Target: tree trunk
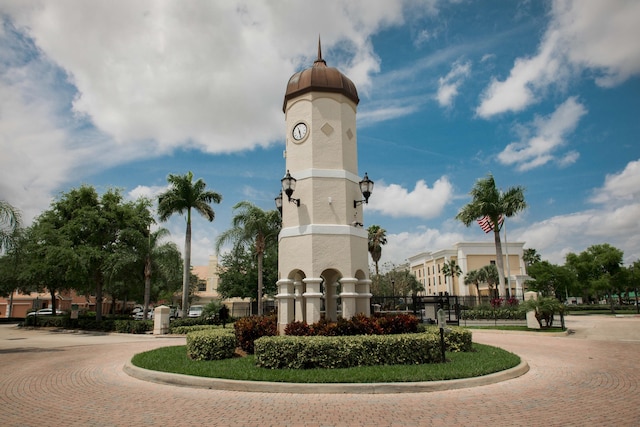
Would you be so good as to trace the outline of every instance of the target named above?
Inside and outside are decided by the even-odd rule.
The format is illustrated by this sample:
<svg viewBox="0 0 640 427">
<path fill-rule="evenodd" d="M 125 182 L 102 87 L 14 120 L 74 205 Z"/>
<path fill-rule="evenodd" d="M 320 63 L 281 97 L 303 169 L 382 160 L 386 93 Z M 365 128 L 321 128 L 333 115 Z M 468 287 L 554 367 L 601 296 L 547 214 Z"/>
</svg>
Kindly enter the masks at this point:
<svg viewBox="0 0 640 427">
<path fill-rule="evenodd" d="M 190 269 L 191 247 L 191 212 L 192 211 L 188 210 L 187 215 L 187 222 L 185 240 L 183 272 L 183 284 L 182 307 L 182 317 L 184 318 L 188 313 L 189 282 L 190 280 Z"/>
<path fill-rule="evenodd" d="M 145 261 L 145 266 L 144 273 L 145 279 L 144 300 L 143 313 L 144 319 L 147 319 L 147 315 L 149 308 L 150 298 L 151 276 L 151 258 L 149 254 L 148 254 Z"/>
<path fill-rule="evenodd" d="M 500 297 L 507 296 L 505 282 L 504 277 L 504 265 L 502 251 L 501 241 L 500 236 L 500 232 L 497 225 L 494 228 L 494 236 L 496 251 L 496 265 L 498 272 L 499 277 L 498 290 Z"/>
<path fill-rule="evenodd" d="M 96 321 L 102 321 L 102 310 L 103 280 L 101 275 L 98 271 L 95 278 L 96 286 Z"/>
<path fill-rule="evenodd" d="M 258 315 L 263 315 L 262 295 L 263 291 L 263 259 L 264 255 L 263 252 L 258 252 L 257 256 L 258 268 L 258 280 L 257 303 L 257 307 Z"/>
<path fill-rule="evenodd" d="M 56 309 L 57 307 L 55 295 L 55 290 L 53 287 L 51 290 L 50 288 L 51 301 L 52 315 L 56 316 Z"/>
</svg>

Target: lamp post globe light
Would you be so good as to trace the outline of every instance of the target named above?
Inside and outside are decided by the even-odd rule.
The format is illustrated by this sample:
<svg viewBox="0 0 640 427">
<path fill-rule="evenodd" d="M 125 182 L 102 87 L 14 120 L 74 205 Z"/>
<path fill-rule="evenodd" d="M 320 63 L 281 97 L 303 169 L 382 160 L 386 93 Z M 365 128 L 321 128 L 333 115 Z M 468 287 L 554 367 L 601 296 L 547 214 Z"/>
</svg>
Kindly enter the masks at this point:
<svg viewBox="0 0 640 427">
<path fill-rule="evenodd" d="M 366 171 L 363 179 L 359 183 L 359 187 L 361 192 L 364 197 L 364 200 L 354 200 L 353 204 L 355 209 L 359 204 L 365 203 L 368 204 L 368 200 L 372 193 L 374 185 L 374 182 L 369 179 Z"/>
<path fill-rule="evenodd" d="M 300 199 L 296 199 L 291 197 L 296 187 L 297 180 L 291 176 L 289 170 L 287 170 L 286 176 L 281 179 L 282 189 L 287 196 L 289 202 L 294 203 L 298 208 L 300 205 Z M 281 194 L 280 196 L 281 200 L 282 198 Z"/>
</svg>

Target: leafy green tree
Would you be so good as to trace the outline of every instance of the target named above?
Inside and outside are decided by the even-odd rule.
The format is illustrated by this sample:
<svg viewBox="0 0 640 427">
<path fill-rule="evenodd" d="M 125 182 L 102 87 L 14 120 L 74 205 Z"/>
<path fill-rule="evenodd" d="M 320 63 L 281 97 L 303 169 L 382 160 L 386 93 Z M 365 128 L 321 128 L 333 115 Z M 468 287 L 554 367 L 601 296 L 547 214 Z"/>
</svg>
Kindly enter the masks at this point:
<svg viewBox="0 0 640 427">
<path fill-rule="evenodd" d="M 51 204 L 51 208 L 40 215 L 25 233 L 19 248 L 20 256 L 16 258 L 19 268 L 17 282 L 23 290 L 28 291 L 48 289 L 52 296 L 52 308 L 56 308 L 56 291 L 73 288 L 80 293 L 94 293 L 97 301 L 96 310 L 97 319 L 101 321 L 104 277 L 104 267 L 107 260 L 112 256 L 127 229 L 138 227 L 145 229 L 151 218 L 148 212 L 140 217 L 139 213 L 145 211 L 134 202 L 124 203 L 121 195 L 118 191 L 110 190 L 101 197 L 90 186 L 83 186 L 63 194 Z"/>
<path fill-rule="evenodd" d="M 622 265 L 623 255 L 622 251 L 606 243 L 591 246 L 578 255 L 571 253 L 567 254 L 565 265 L 576 275 L 579 285 L 582 290 L 584 300 L 588 301 L 593 297 L 598 298 L 606 293 L 611 295 L 615 292 L 614 285 L 620 282 L 616 278 L 620 271 Z"/>
<path fill-rule="evenodd" d="M 485 178 L 477 180 L 470 193 L 472 197 L 472 201 L 463 207 L 455 217 L 468 227 L 477 220 L 486 217 L 488 217 L 494 225 L 493 229 L 496 252 L 496 260 L 499 277 L 498 285 L 500 295 L 507 295 L 504 277 L 504 264 L 500 234 L 500 217 L 512 217 L 527 207 L 524 197 L 524 188 L 519 186 L 509 188 L 504 192 L 498 189 L 493 176 L 490 174 Z"/>
<path fill-rule="evenodd" d="M 563 299 L 567 298 L 569 291 L 572 291 L 575 284 L 575 276 L 569 268 L 552 264 L 547 261 L 539 261 L 530 265 L 528 269 L 528 274 L 535 280 L 527 281 L 528 289 L 539 293 L 545 296 L 553 296 L 559 299 Z"/>
<path fill-rule="evenodd" d="M 122 284 L 128 281 L 132 282 L 135 289 L 139 289 L 143 283 L 143 312 L 146 319 L 149 308 L 150 302 L 157 299 L 161 292 L 176 292 L 181 284 L 182 268 L 182 258 L 176 245 L 172 242 L 163 241 L 169 234 L 168 230 L 163 227 L 154 232 L 148 230 L 129 230 L 121 236 L 120 247 L 109 260 L 107 268 L 110 278 L 114 284 Z M 129 286 L 125 286 L 121 289 L 127 295 Z M 117 295 L 118 293 L 110 287 L 111 295 Z M 134 296 L 138 293 L 134 291 Z"/>
<path fill-rule="evenodd" d="M 458 277 L 462 274 L 462 270 L 455 260 L 449 260 L 444 263 L 442 271 L 445 278 L 450 278 L 451 283 L 450 284 L 450 288 L 453 292 L 453 283 L 454 277 Z"/>
<path fill-rule="evenodd" d="M 377 225 L 372 225 L 367 229 L 368 233 L 368 250 L 370 254 L 375 265 L 375 272 L 377 277 L 379 275 L 379 271 L 378 264 L 381 257 L 382 250 L 382 246 L 387 243 L 386 230 Z"/>
<path fill-rule="evenodd" d="M 182 311 L 184 316 L 188 312 L 189 296 L 189 278 L 191 263 L 191 213 L 193 209 L 211 222 L 215 219 L 215 213 L 210 204 L 214 203 L 218 204 L 223 199 L 221 195 L 213 191 L 206 190 L 206 184 L 201 178 L 193 183 L 193 173 L 190 171 L 184 175 L 169 174 L 167 180 L 170 185 L 169 189 L 160 195 L 158 199 L 158 212 L 160 221 L 165 222 L 174 214 L 186 214 L 186 227 L 184 253 Z"/>
<path fill-rule="evenodd" d="M 250 247 L 254 251 L 257 258 L 257 293 L 258 315 L 263 315 L 262 301 L 263 293 L 263 266 L 265 253 L 269 247 L 273 247 L 277 246 L 277 241 L 281 226 L 281 221 L 279 213 L 275 210 L 265 211 L 248 201 L 243 201 L 236 204 L 233 208 L 236 213 L 232 220 L 232 228 L 222 233 L 218 238 L 216 242 L 216 249 L 219 253 L 224 244 L 231 242 L 235 248 L 244 247 Z"/>
<path fill-rule="evenodd" d="M 223 299 L 236 297 L 243 298 L 257 299 L 257 287 L 256 285 L 258 276 L 257 267 L 257 256 L 253 248 L 243 247 L 238 247 L 222 255 L 220 260 L 221 270 L 219 274 L 219 279 L 218 292 Z M 276 290 L 277 274 L 277 247 L 269 247 L 265 252 L 263 264 L 264 294 L 274 294 Z"/>
<path fill-rule="evenodd" d="M 21 226 L 21 215 L 20 211 L 4 200 L 0 200 L 0 253 L 1 253 L 9 249 L 15 238 L 15 233 Z"/>
</svg>

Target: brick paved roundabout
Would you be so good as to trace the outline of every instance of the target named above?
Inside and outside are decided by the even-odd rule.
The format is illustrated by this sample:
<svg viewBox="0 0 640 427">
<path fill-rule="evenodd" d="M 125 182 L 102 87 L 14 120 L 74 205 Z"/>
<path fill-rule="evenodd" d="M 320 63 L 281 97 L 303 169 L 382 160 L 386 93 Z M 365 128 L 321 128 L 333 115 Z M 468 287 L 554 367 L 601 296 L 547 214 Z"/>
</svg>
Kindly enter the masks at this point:
<svg viewBox="0 0 640 427">
<path fill-rule="evenodd" d="M 183 344 L 184 338 L 158 338 L 147 336 L 75 334 L 38 330 L 22 330 L 10 325 L 0 325 L 0 426 L 7 426 L 209 426 L 560 426 L 640 426 L 640 365 L 640 317 L 568 316 L 567 327 L 576 332 L 568 336 L 546 336 L 539 334 L 474 331 L 474 341 L 501 347 L 520 355 L 529 365 L 530 371 L 517 378 L 495 384 L 444 391 L 391 394 L 306 394 L 225 391 L 157 384 L 131 377 L 122 368 L 133 354 L 162 346 Z"/>
</svg>

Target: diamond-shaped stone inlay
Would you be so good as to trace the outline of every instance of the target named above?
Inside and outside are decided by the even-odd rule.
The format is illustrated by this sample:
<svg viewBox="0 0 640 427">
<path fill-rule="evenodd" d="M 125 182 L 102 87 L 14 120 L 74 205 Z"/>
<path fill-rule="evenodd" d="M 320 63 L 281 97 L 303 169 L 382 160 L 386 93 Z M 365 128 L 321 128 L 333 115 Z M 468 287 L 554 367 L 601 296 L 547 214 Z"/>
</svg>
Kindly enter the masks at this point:
<svg viewBox="0 0 640 427">
<path fill-rule="evenodd" d="M 322 132 L 327 136 L 328 136 L 333 133 L 334 129 L 330 124 L 326 123 L 321 127 Z"/>
<path fill-rule="evenodd" d="M 347 137 L 351 140 L 353 139 L 354 135 L 351 129 L 348 129 L 346 133 Z"/>
</svg>

